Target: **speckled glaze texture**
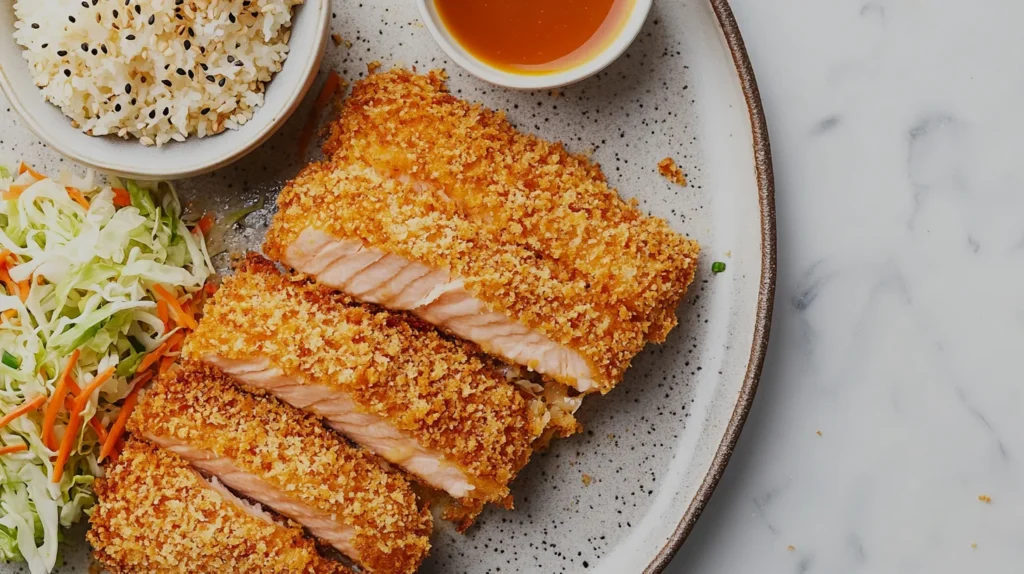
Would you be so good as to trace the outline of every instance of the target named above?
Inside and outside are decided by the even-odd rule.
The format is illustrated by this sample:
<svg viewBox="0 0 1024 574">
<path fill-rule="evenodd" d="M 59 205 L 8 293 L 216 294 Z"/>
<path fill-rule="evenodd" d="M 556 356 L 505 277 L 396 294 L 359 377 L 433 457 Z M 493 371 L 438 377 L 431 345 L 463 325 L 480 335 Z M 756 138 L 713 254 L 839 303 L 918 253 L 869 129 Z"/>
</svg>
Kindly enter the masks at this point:
<svg viewBox="0 0 1024 574">
<path fill-rule="evenodd" d="M 536 456 L 513 486 L 516 510 L 489 509 L 466 535 L 458 535 L 450 525 L 440 524 L 432 540 L 435 549 L 423 568 L 425 573 L 498 572 L 659 572 L 685 538 L 717 484 L 750 406 L 766 346 L 774 283 L 774 216 L 770 153 L 754 80 L 726 0 L 682 0 L 657 3 L 635 44 L 610 68 L 579 84 L 553 92 L 514 92 L 490 86 L 460 71 L 433 42 L 411 1 L 389 0 L 370 2 L 335 1 L 331 30 L 341 39 L 329 46 L 313 95 L 332 68 L 350 82 L 365 76 L 368 64 L 378 60 L 386 67 L 447 68 L 453 94 L 504 110 L 520 129 L 565 142 L 572 151 L 590 153 L 625 198 L 636 198 L 642 210 L 667 219 L 673 228 L 700 241 L 704 249 L 699 274 L 679 310 L 680 324 L 664 345 L 651 347 L 637 357 L 624 382 L 608 395 L 587 400 L 578 416 L 587 429 L 580 435 L 555 442 L 550 450 Z M 263 201 L 265 205 L 227 235 L 226 251 L 258 247 L 272 213 L 276 192 L 310 157 L 298 157 L 296 140 L 310 112 L 312 95 L 282 130 L 245 160 L 207 176 L 178 183 L 184 201 L 192 210 L 225 213 Z M 43 148 L 9 111 L 0 118 L 0 160 L 24 159 L 45 170 L 73 167 Z M 658 174 L 657 163 L 670 155 L 687 174 L 689 187 L 672 184 Z M 71 543 L 66 572 L 85 572 L 84 543 Z M 712 261 L 726 262 L 725 273 L 710 273 Z M 214 259 L 224 269 L 229 265 L 227 252 Z"/>
</svg>

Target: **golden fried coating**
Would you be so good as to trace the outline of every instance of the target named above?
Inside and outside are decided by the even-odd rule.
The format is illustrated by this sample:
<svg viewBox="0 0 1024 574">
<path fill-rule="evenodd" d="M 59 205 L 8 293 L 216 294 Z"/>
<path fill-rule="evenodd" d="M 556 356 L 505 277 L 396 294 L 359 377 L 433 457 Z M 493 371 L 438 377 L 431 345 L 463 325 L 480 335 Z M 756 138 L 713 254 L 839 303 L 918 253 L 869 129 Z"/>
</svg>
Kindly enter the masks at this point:
<svg viewBox="0 0 1024 574">
<path fill-rule="evenodd" d="M 353 574 L 351 570 L 319 555 L 312 541 L 306 538 L 298 525 L 285 521 L 281 523 L 270 522 L 266 516 L 258 516 L 236 499 L 229 500 L 194 471 L 180 457 L 132 438 L 114 464 L 106 466 L 106 477 L 97 480 L 95 486 L 98 501 L 90 520 L 91 526 L 87 536 L 97 560 L 112 574 L 145 573 L 220 574 L 227 572 L 274 574 Z"/>
<path fill-rule="evenodd" d="M 464 281 L 467 290 L 489 307 L 579 353 L 589 363 L 599 391 L 607 392 L 621 379 L 630 362 L 648 341 L 661 342 L 676 324 L 675 309 L 693 279 L 699 252 L 698 244 L 671 230 L 665 221 L 645 215 L 608 186 L 598 166 L 556 144 L 516 131 L 502 114 L 458 99 L 446 92 L 443 72 L 417 75 L 402 69 L 376 74 L 356 84 L 326 147 L 328 161 L 307 167 L 278 197 L 279 209 L 264 249 L 277 260 L 304 229 L 312 227 L 343 239 L 358 239 L 371 246 L 443 270 Z"/>
<path fill-rule="evenodd" d="M 163 445 L 162 438 L 230 460 L 234 467 L 265 482 L 269 488 L 283 494 L 294 513 L 294 504 L 303 505 L 354 532 L 349 543 L 353 548 L 351 558 L 370 572 L 413 573 L 428 553 L 432 519 L 428 510 L 420 508 L 408 481 L 396 471 L 385 470 L 372 454 L 352 446 L 320 423 L 317 419 L 267 396 L 255 396 L 238 389 L 222 372 L 198 362 L 185 361 L 181 369 L 166 375 L 156 382 L 130 417 L 129 430 Z M 275 502 L 247 493 L 251 497 L 273 508 Z"/>
<path fill-rule="evenodd" d="M 268 261 L 254 254 L 225 282 L 205 308 L 200 326 L 187 340 L 182 354 L 196 360 L 211 356 L 232 360 L 265 359 L 301 384 L 316 385 L 336 389 L 354 403 L 356 411 L 378 417 L 420 446 L 437 453 L 471 477 L 479 495 L 495 501 L 507 497 L 507 485 L 530 458 L 532 441 L 544 430 L 543 414 L 470 345 L 455 342 L 408 316 L 354 303 L 348 297 L 307 281 L 300 276 L 284 276 Z"/>
</svg>

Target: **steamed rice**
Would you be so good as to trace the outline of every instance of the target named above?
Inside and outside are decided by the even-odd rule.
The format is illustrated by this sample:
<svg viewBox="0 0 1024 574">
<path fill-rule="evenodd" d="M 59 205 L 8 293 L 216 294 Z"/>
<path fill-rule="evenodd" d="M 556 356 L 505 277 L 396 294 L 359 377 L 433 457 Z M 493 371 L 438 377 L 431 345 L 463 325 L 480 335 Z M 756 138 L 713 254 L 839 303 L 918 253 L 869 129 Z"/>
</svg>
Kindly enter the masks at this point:
<svg viewBox="0 0 1024 574">
<path fill-rule="evenodd" d="M 192 134 L 202 137 L 244 125 L 263 102 L 265 85 L 282 66 L 288 52 L 292 8 L 304 0 L 18 0 L 14 4 L 16 18 L 14 39 L 26 49 L 22 52 L 46 100 L 59 107 L 76 128 L 95 136 L 115 134 L 123 138 L 135 137 L 145 145 L 161 145 L 171 140 L 182 141 Z"/>
</svg>

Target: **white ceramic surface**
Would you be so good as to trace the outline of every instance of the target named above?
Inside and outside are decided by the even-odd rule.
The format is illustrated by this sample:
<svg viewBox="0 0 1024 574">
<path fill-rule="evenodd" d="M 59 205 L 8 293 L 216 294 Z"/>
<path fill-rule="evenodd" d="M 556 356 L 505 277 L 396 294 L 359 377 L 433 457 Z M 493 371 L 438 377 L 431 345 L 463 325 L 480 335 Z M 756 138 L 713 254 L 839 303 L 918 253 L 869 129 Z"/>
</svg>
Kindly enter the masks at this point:
<svg viewBox="0 0 1024 574">
<path fill-rule="evenodd" d="M 499 69 L 479 59 L 463 47 L 446 28 L 436 8 L 435 0 L 416 0 L 423 21 L 439 45 L 452 60 L 465 70 L 481 79 L 496 85 L 516 89 L 549 89 L 569 85 L 590 77 L 609 66 L 625 52 L 640 32 L 650 12 L 654 0 L 633 0 L 634 4 L 620 30 L 606 48 L 589 60 L 562 71 L 546 74 L 518 74 Z"/>
<path fill-rule="evenodd" d="M 287 120 L 301 102 L 315 76 L 327 41 L 331 7 L 329 0 L 310 0 L 295 9 L 288 57 L 281 70 L 267 85 L 264 104 L 243 127 L 237 130 L 227 130 L 215 136 L 203 138 L 190 137 L 184 142 L 171 142 L 160 147 L 146 147 L 134 140 L 123 140 L 115 136 L 91 137 L 72 127 L 70 121 L 59 109 L 45 101 L 39 89 L 35 86 L 19 45 L 13 39 L 14 21 L 13 0 L 0 2 L 0 83 L 10 108 L 23 116 L 18 125 L 26 127 L 51 148 L 76 162 L 112 173 L 148 179 L 188 177 L 212 171 L 240 158 L 265 141 Z"/>
<path fill-rule="evenodd" d="M 462 72 L 437 48 L 412 2 L 397 0 L 358 3 L 338 0 L 333 8 L 332 30 L 352 45 L 328 46 L 323 69 L 335 69 L 350 81 L 365 75 L 368 63 L 448 69 L 454 94 L 505 110 L 519 128 L 565 142 L 572 151 L 590 152 L 625 197 L 636 198 L 642 209 L 667 219 L 674 228 L 699 240 L 705 249 L 698 277 L 679 311 L 680 325 L 666 344 L 639 355 L 625 381 L 608 396 L 588 399 L 579 415 L 587 430 L 583 434 L 554 443 L 550 451 L 535 457 L 514 486 L 516 511 L 489 509 L 464 537 L 440 522 L 424 573 L 497 572 L 641 572 L 660 557 L 712 468 L 742 392 L 754 344 L 762 289 L 762 218 L 750 117 L 735 65 L 712 7 L 706 0 L 657 2 L 642 32 L 626 54 L 605 71 L 554 96 L 547 91 L 523 92 L 498 89 Z M 178 186 L 191 209 L 225 213 L 262 199 L 270 200 L 307 158 L 296 158 L 295 137 L 304 123 L 311 97 L 279 133 L 244 160 L 210 175 L 182 181 Z M 69 166 L 36 142 L 11 112 L 0 118 L 0 156 L 25 157 L 46 170 Z M 246 218 L 248 229 L 235 231 L 228 240 L 233 249 L 258 245 L 272 210 L 267 206 Z M 657 163 L 672 155 L 690 178 L 689 188 L 673 185 L 657 174 Z M 78 542 L 70 551 L 71 571 L 83 572 L 84 543 Z M 711 275 L 712 261 L 727 262 L 726 273 Z"/>
<path fill-rule="evenodd" d="M 999 0 L 733 0 L 756 70 L 771 128 L 778 192 L 779 280 L 771 347 L 752 413 L 718 491 L 668 574 L 1013 574 L 1024 572 L 1024 390 L 1020 365 L 1024 341 L 1024 176 L 1021 137 L 1024 132 L 1024 75 L 1022 71 L 1024 2 Z"/>
</svg>

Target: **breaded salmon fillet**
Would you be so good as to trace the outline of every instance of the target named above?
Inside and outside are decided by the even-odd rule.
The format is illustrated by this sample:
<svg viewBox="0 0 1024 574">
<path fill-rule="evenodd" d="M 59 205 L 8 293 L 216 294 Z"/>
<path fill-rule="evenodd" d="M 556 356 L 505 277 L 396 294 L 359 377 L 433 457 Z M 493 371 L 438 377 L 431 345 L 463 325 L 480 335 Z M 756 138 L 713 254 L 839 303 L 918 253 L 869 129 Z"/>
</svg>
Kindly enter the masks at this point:
<svg viewBox="0 0 1024 574">
<path fill-rule="evenodd" d="M 584 392 L 607 392 L 620 381 L 632 358 L 649 342 L 662 342 L 677 322 L 675 310 L 695 274 L 699 244 L 671 230 L 664 220 L 647 216 L 609 187 L 598 166 L 558 145 L 515 130 L 502 114 L 459 100 L 446 91 L 443 72 L 422 75 L 396 70 L 373 75 L 355 85 L 325 149 L 329 158 L 302 171 L 278 197 L 279 207 L 263 249 L 269 256 L 361 300 L 411 312 L 505 360 L 526 366 Z"/>
<path fill-rule="evenodd" d="M 203 478 L 178 456 L 136 439 L 130 439 L 115 463 L 106 467 L 105 478 L 97 479 L 95 486 L 98 502 L 91 516 L 87 538 L 93 549 L 95 558 L 111 574 L 168 573 L 197 574 L 221 574 L 228 572 L 271 574 L 354 574 L 351 570 L 320 555 L 312 541 L 304 537 L 301 527 L 288 521 L 278 522 L 268 514 L 238 498 L 225 488 Z"/>
<path fill-rule="evenodd" d="M 472 508 L 488 501 L 505 501 L 509 483 L 530 458 L 532 442 L 543 433 L 547 420 L 543 402 L 529 399 L 469 345 L 450 340 L 428 325 L 418 325 L 413 318 L 356 303 L 344 295 L 297 277 L 283 275 L 267 260 L 251 255 L 232 277 L 228 277 L 207 306 L 198 328 L 187 340 L 182 354 L 217 366 L 247 385 L 270 392 L 284 401 L 323 417 L 325 422 L 357 443 Z"/>
<path fill-rule="evenodd" d="M 224 485 L 300 524 L 368 572 L 409 574 L 416 571 L 429 549 L 432 518 L 428 510 L 420 506 L 408 481 L 396 471 L 385 469 L 371 453 L 349 445 L 343 438 L 323 427 L 319 420 L 267 396 L 254 396 L 239 389 L 226 375 L 202 363 L 185 361 L 181 369 L 167 373 L 150 388 L 129 419 L 130 432 L 182 457 L 204 474 L 217 477 Z"/>
</svg>

